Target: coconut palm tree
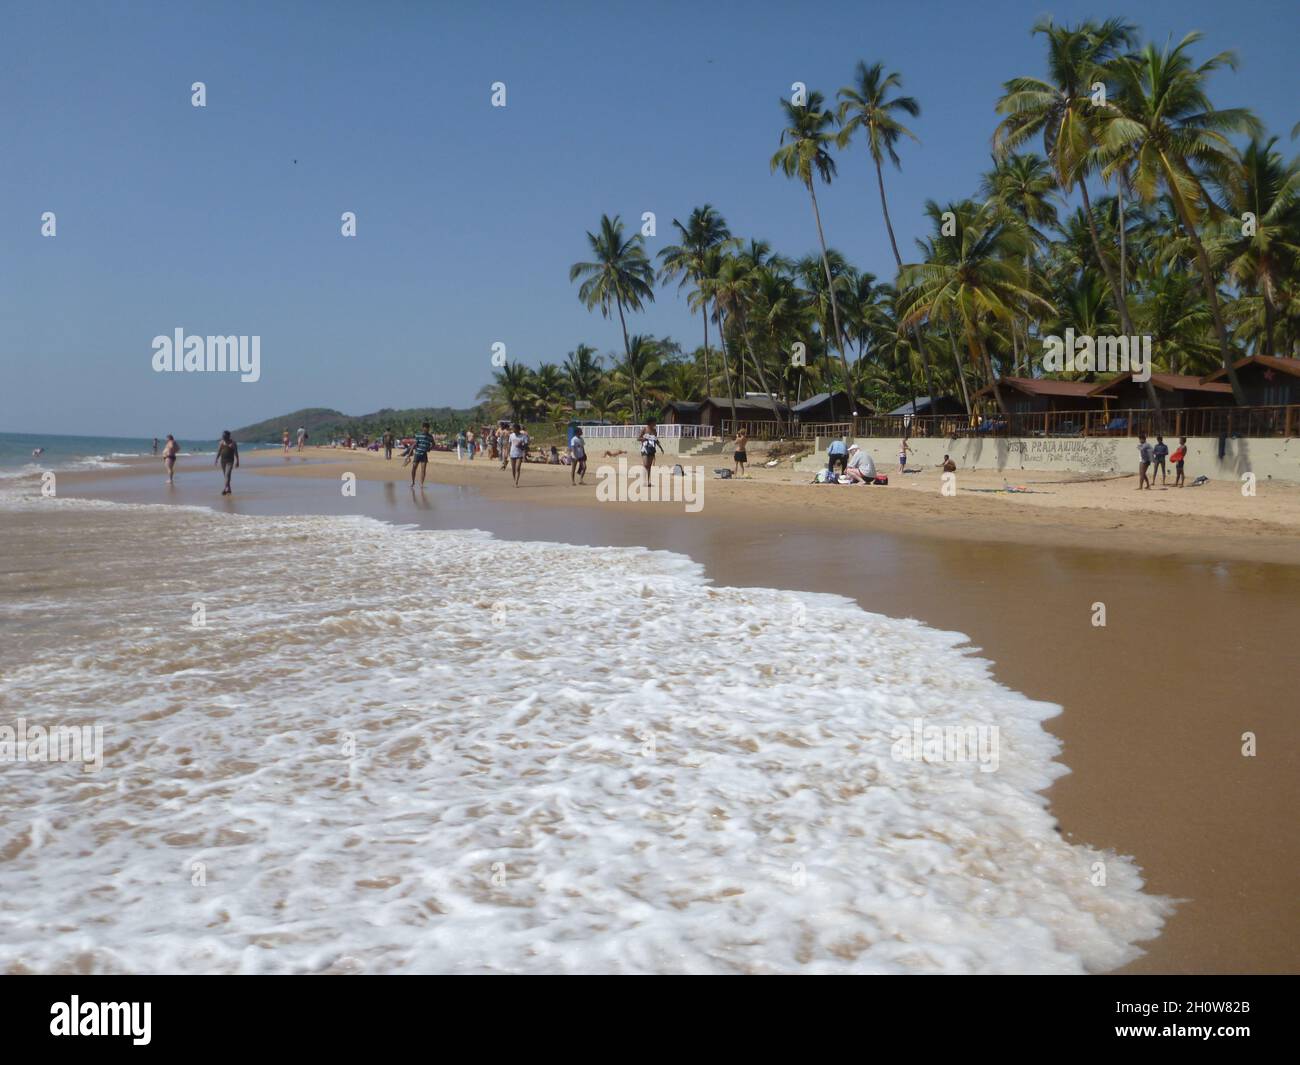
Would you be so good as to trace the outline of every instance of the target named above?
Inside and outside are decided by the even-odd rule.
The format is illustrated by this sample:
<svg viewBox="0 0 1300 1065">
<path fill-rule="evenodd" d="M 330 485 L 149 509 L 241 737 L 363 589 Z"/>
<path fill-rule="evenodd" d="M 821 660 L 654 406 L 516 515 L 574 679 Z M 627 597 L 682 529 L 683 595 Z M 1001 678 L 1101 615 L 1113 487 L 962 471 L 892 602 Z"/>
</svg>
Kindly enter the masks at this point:
<svg viewBox="0 0 1300 1065">
<path fill-rule="evenodd" d="M 844 149 L 859 131 L 864 135 L 875 169 L 882 211 L 897 269 L 902 269 L 902 262 L 889 214 L 883 178 L 883 161 L 886 154 L 897 170 L 902 168 L 897 152 L 897 144 L 904 135 L 916 141 L 916 135 L 901 122 L 900 115 L 919 118 L 920 104 L 910 96 L 889 96 L 890 91 L 902 88 L 901 74 L 894 72 L 885 73 L 883 63 L 867 64 L 860 60 L 856 67 L 854 83 L 839 90 L 837 116 L 841 129 L 836 139 L 838 148 Z M 928 354 L 918 338 L 914 338 L 922 360 L 927 390 L 932 404 L 934 395 Z"/>
<path fill-rule="evenodd" d="M 594 348 L 581 342 L 574 351 L 568 353 L 563 367 L 563 371 L 571 397 L 575 400 L 590 401 L 593 394 L 600 384 L 604 375 L 600 357 Z"/>
<path fill-rule="evenodd" d="M 1226 265 L 1227 274 L 1243 291 L 1261 297 L 1264 315 L 1261 350 L 1266 356 L 1275 354 L 1274 337 L 1280 293 L 1288 276 L 1294 277 L 1300 258 L 1300 160 L 1286 164 L 1273 148 L 1276 136 L 1265 143 L 1254 139 L 1242 153 L 1240 166 L 1231 167 L 1219 182 L 1229 217 L 1209 239 L 1207 249 L 1213 262 Z M 1241 220 L 1249 213 L 1254 223 L 1248 227 Z"/>
<path fill-rule="evenodd" d="M 1086 179 L 1089 168 L 1094 164 L 1103 105 L 1097 104 L 1094 86 L 1114 84 L 1114 69 L 1124 50 L 1136 42 L 1136 27 L 1118 18 L 1099 23 L 1084 21 L 1076 27 L 1058 26 L 1049 18 L 1036 23 L 1032 32 L 1047 38 L 1049 80 L 1017 76 L 1004 84 L 1004 94 L 997 104 L 997 112 L 1006 116 L 994 132 L 995 153 L 1005 155 L 1040 133 L 1058 185 L 1064 195 L 1078 186 L 1094 254 L 1106 277 L 1126 336 L 1134 333 L 1123 286 L 1114 267 L 1102 249 Z M 1158 428 L 1160 424 L 1160 400 L 1149 380 L 1144 385 Z"/>
<path fill-rule="evenodd" d="M 497 416 L 507 414 L 515 421 L 523 420 L 538 401 L 532 386 L 533 372 L 520 362 L 507 362 L 493 373 L 493 380 L 479 391 L 477 398 L 486 402 Z"/>
<path fill-rule="evenodd" d="M 971 362 L 983 371 L 1001 411 L 1008 414 L 987 345 L 988 327 L 997 322 L 1008 322 L 1023 308 L 1031 305 L 1050 313 L 1052 305 L 1028 287 L 1023 264 L 1024 255 L 1031 243 L 1023 226 L 1013 222 L 993 205 L 979 206 L 969 201 L 943 207 L 929 200 L 925 208 L 934 225 L 935 235 L 922 245 L 927 262 L 905 266 L 900 277 L 902 288 L 900 329 L 923 319 L 954 322 L 964 340 Z M 954 233 L 944 236 L 944 215 L 952 215 Z"/>
<path fill-rule="evenodd" d="M 592 261 L 575 263 L 570 269 L 570 282 L 583 278 L 578 296 L 589 310 L 599 307 L 603 316 L 608 318 L 612 307 L 617 309 L 624 340 L 625 360 L 630 354 L 630 345 L 624 310 L 641 310 L 645 303 L 654 301 L 654 270 L 645 253 L 643 237 L 638 233 L 625 240 L 621 218 L 602 215 L 598 232 L 586 234 L 594 257 Z M 638 414 L 634 401 L 634 416 Z"/>
<path fill-rule="evenodd" d="M 660 386 L 663 369 L 660 361 L 663 351 L 662 343 L 649 335 L 635 335 L 630 338 L 625 358 L 613 366 L 614 381 L 625 389 L 631 400 L 633 419 L 640 421 L 643 404 L 649 393 Z"/>
<path fill-rule="evenodd" d="M 1100 155 L 1107 160 L 1106 174 L 1130 168 L 1133 190 L 1143 201 L 1151 201 L 1163 186 L 1172 199 L 1183 230 L 1193 247 L 1218 338 L 1221 358 L 1238 405 L 1247 403 L 1234 368 L 1234 359 L 1209 256 L 1197 230 L 1197 219 L 1202 212 L 1215 213 L 1218 209 L 1203 182 L 1207 178 L 1224 180 L 1240 160 L 1225 134 L 1242 133 L 1257 137 L 1263 127 L 1247 108 L 1214 109 L 1205 87 L 1210 74 L 1225 66 L 1235 69 L 1236 59 L 1232 52 L 1222 52 L 1195 66 L 1186 51 L 1202 37 L 1191 32 L 1173 49 L 1146 45 L 1138 55 L 1126 57 L 1113 66 L 1119 89 L 1114 106 L 1105 112 Z"/>
<path fill-rule="evenodd" d="M 807 94 L 807 102 L 802 107 L 784 99 L 780 101 L 787 124 L 780 135 L 780 146 L 769 164 L 773 173 L 779 168 L 787 176 L 803 183 L 809 194 L 814 215 L 829 294 L 833 323 L 832 339 L 842 365 L 846 390 L 852 388 L 831 270 L 827 254 L 827 247 L 815 190 L 816 178 L 829 185 L 836 172 L 836 164 L 828 148 L 835 136 L 829 131 L 834 122 L 834 114 L 824 107 L 824 97 L 820 92 L 812 91 Z"/>
<path fill-rule="evenodd" d="M 732 237 L 723 217 L 712 205 L 706 204 L 692 210 L 685 226 L 675 218 L 672 223 L 680 235 L 680 243 L 666 247 L 659 252 L 661 262 L 660 275 L 662 280 L 669 281 L 679 278 L 678 289 L 691 282 L 698 296 L 701 283 L 710 276 L 708 272 L 715 260 L 709 253 L 715 249 L 724 250 L 736 243 Z M 706 396 L 711 389 L 711 376 L 709 367 L 708 314 L 706 303 L 697 298 L 692 303 L 692 309 L 701 310 L 704 332 L 704 367 Z"/>
</svg>

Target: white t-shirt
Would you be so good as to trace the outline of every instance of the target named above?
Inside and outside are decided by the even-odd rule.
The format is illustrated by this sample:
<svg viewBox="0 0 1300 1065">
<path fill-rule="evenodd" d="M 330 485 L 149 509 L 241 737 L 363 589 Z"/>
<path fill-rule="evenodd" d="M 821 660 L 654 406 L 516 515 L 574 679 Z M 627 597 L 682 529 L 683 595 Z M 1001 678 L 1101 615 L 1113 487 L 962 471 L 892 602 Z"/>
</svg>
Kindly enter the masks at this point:
<svg viewBox="0 0 1300 1065">
<path fill-rule="evenodd" d="M 521 459 L 525 457 L 525 450 L 530 438 L 527 433 L 522 432 L 520 433 L 511 433 L 508 443 L 510 448 L 509 457 L 512 459 Z"/>
<path fill-rule="evenodd" d="M 570 439 L 569 446 L 575 459 L 585 458 L 585 438 L 576 435 Z"/>
<path fill-rule="evenodd" d="M 848 467 L 858 469 L 867 477 L 874 478 L 876 473 L 873 458 L 866 452 L 860 449 L 853 453 L 848 462 Z"/>
</svg>

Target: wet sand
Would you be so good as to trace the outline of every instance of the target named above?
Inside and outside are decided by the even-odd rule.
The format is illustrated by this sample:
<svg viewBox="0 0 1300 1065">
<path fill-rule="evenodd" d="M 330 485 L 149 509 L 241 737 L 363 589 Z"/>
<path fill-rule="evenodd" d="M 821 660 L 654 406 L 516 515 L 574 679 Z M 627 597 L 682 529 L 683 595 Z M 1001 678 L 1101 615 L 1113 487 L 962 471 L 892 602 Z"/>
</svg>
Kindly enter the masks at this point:
<svg viewBox="0 0 1300 1065">
<path fill-rule="evenodd" d="M 137 502 L 172 501 L 246 513 L 361 514 L 431 527 L 488 529 L 500 537 L 663 548 L 690 555 L 716 583 L 834 592 L 854 597 L 865 609 L 967 633 L 1006 686 L 1065 708 L 1048 726 L 1064 741 L 1062 760 L 1072 770 L 1048 794 L 1065 836 L 1136 857 L 1150 891 L 1182 900 L 1160 938 L 1142 945 L 1147 953 L 1121 972 L 1202 973 L 1293 972 L 1300 968 L 1300 913 L 1294 904 L 1300 869 L 1295 813 L 1300 806 L 1300 751 L 1293 641 L 1300 588 L 1300 567 L 1250 558 L 1278 558 L 1285 532 L 1223 523 L 1217 536 L 1184 530 L 1166 514 L 1160 537 L 1180 535 L 1180 553 L 1155 555 L 1129 536 L 1105 537 L 1061 509 L 1028 522 L 1001 497 L 945 500 L 967 508 L 935 521 L 928 492 L 910 514 L 902 491 L 885 503 L 825 504 L 836 489 L 791 507 L 744 498 L 748 483 L 710 487 L 703 512 L 687 515 L 680 504 L 596 504 L 593 488 L 570 489 L 567 469 L 528 466 L 518 490 L 491 464 L 436 460 L 425 493 L 411 492 L 399 462 L 322 451 L 309 460 L 250 454 L 235 478 L 236 495 L 222 499 L 218 476 L 200 456 L 182 466 L 176 490 L 166 490 L 155 466 L 59 477 L 60 493 Z M 851 634 L 791 630 L 810 654 L 890 655 L 889 647 L 860 647 Z M 343 472 L 357 473 L 357 494 L 345 497 L 340 487 Z M 1242 734 L 1255 734 L 1258 756 L 1242 757 Z M 1106 604 L 1106 627 L 1093 626 L 1094 603 Z M 599 650 L 600 625 L 592 624 L 593 653 Z M 1141 514 L 1123 519 L 1138 526 L 1153 519 Z"/>
</svg>

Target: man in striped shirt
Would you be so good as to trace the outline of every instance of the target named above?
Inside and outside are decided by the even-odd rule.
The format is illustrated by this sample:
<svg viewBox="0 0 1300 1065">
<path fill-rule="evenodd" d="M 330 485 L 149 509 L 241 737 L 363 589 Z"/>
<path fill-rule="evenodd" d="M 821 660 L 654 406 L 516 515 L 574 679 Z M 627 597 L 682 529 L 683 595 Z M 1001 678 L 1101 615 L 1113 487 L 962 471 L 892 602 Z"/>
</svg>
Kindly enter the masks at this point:
<svg viewBox="0 0 1300 1065">
<path fill-rule="evenodd" d="M 421 431 L 414 437 L 414 448 L 412 460 L 411 486 L 415 487 L 416 471 L 419 470 L 419 479 L 421 487 L 424 485 L 428 462 L 428 452 L 433 448 L 433 439 L 430 433 L 430 426 L 427 421 L 422 424 Z"/>
</svg>

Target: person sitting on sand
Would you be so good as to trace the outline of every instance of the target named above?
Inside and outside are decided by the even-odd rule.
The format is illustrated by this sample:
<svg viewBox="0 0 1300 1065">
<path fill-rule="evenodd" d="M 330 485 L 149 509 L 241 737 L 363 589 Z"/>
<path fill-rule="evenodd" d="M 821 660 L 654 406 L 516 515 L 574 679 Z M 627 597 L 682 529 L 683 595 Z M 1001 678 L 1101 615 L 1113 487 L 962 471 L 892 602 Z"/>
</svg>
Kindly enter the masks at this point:
<svg viewBox="0 0 1300 1065">
<path fill-rule="evenodd" d="M 174 471 L 179 448 L 173 434 L 167 434 L 163 452 L 163 459 L 167 472 L 167 484 L 174 485 Z"/>
<path fill-rule="evenodd" d="M 225 482 L 222 495 L 232 494 L 231 481 L 232 469 L 239 466 L 239 456 L 237 444 L 234 442 L 230 431 L 225 429 L 218 444 L 214 465 L 220 464 L 223 473 Z"/>
<path fill-rule="evenodd" d="M 848 461 L 845 473 L 853 483 L 858 484 L 862 483 L 869 484 L 873 482 L 876 476 L 874 461 L 870 454 L 855 443 L 848 447 Z"/>
<path fill-rule="evenodd" d="M 584 440 L 581 427 L 575 427 L 574 433 L 569 442 L 569 449 L 573 464 L 571 468 L 571 483 L 585 483 L 585 478 L 587 459 Z"/>
<path fill-rule="evenodd" d="M 944 472 L 956 472 L 957 467 L 955 463 L 948 454 L 944 454 L 944 462 L 940 465 Z"/>
<path fill-rule="evenodd" d="M 837 435 L 828 447 L 828 474 L 834 477 L 836 464 L 840 466 L 841 473 L 846 470 L 848 458 L 847 449 L 842 433 Z"/>
<path fill-rule="evenodd" d="M 1171 458 L 1175 465 L 1176 474 L 1175 487 L 1184 487 L 1184 464 L 1187 452 L 1186 437 L 1179 437 L 1179 445 L 1172 455 Z"/>
<path fill-rule="evenodd" d="M 733 472 L 738 476 L 745 476 L 745 466 L 747 462 L 747 443 L 748 437 L 747 432 L 743 427 L 737 432 L 734 443 L 733 462 Z"/>
<path fill-rule="evenodd" d="M 557 445 L 551 445 L 550 450 L 550 464 L 560 464 L 560 460 Z"/>
<path fill-rule="evenodd" d="M 1148 470 L 1151 465 L 1153 457 L 1153 447 L 1147 440 L 1145 434 L 1140 434 L 1138 447 L 1139 451 L 1140 466 L 1139 470 L 1140 482 L 1137 490 L 1142 490 L 1143 488 L 1152 489 L 1152 485 L 1148 478 Z"/>
<path fill-rule="evenodd" d="M 1158 470 L 1162 478 L 1162 486 L 1167 485 L 1166 461 L 1169 451 L 1161 435 L 1156 435 L 1157 442 L 1153 450 L 1153 458 L 1154 466 L 1151 473 L 1151 481 L 1154 485 L 1154 479 Z"/>
</svg>

